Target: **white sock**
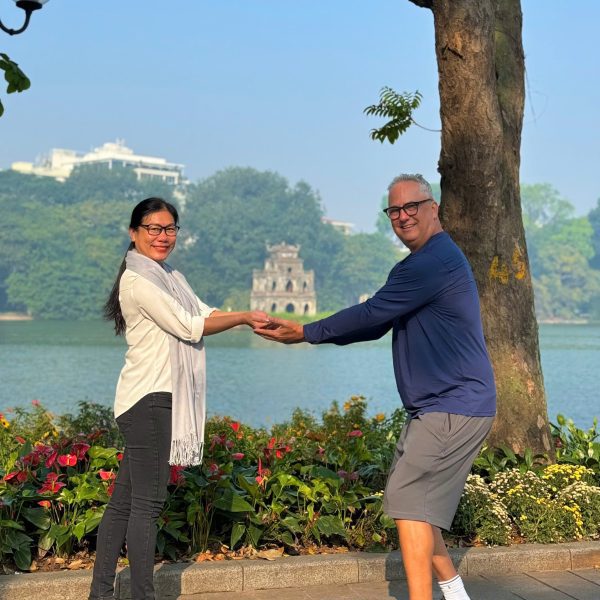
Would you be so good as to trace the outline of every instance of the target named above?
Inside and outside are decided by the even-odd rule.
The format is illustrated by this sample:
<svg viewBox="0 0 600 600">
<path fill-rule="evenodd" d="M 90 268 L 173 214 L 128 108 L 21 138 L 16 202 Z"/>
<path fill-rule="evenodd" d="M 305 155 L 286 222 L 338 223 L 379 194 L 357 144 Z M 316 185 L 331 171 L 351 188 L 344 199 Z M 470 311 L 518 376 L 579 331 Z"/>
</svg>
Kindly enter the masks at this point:
<svg viewBox="0 0 600 600">
<path fill-rule="evenodd" d="M 462 579 L 459 574 L 453 578 L 446 581 L 439 581 L 438 583 L 442 591 L 445 600 L 471 600 L 464 587 Z"/>
</svg>

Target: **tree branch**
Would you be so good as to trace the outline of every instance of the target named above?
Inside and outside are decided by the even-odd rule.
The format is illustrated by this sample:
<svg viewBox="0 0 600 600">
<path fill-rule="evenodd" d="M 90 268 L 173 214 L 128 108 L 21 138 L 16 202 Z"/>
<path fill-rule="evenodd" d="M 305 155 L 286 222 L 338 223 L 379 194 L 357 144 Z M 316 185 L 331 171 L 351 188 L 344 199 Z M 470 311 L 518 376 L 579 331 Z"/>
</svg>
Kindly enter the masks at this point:
<svg viewBox="0 0 600 600">
<path fill-rule="evenodd" d="M 432 9 L 433 7 L 433 0 L 409 0 L 409 1 L 418 6 L 424 8 Z"/>
</svg>

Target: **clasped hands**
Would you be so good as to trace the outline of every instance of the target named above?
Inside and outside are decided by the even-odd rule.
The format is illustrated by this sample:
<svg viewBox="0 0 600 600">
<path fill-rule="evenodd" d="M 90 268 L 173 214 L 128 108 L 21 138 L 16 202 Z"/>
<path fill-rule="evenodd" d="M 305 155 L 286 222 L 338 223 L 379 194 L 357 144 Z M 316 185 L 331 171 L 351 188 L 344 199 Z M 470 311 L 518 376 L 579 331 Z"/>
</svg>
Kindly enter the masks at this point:
<svg viewBox="0 0 600 600">
<path fill-rule="evenodd" d="M 249 323 L 253 329 L 254 333 L 265 339 L 286 344 L 292 344 L 304 341 L 303 326 L 299 323 L 270 316 L 262 311 L 251 311 L 251 323 Z"/>
</svg>

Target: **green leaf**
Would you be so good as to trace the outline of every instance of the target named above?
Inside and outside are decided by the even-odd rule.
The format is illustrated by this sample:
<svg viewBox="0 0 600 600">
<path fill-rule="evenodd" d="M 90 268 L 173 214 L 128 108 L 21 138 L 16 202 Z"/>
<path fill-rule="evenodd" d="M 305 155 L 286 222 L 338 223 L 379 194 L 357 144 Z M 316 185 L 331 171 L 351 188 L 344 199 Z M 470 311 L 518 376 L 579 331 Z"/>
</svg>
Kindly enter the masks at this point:
<svg viewBox="0 0 600 600">
<path fill-rule="evenodd" d="M 279 523 L 294 533 L 298 533 L 302 531 L 302 527 L 300 526 L 300 522 L 295 517 L 288 516 L 281 520 Z"/>
<path fill-rule="evenodd" d="M 40 529 L 45 530 L 49 528 L 51 524 L 51 520 L 47 510 L 42 508 L 22 508 L 22 515 L 30 522 Z"/>
<path fill-rule="evenodd" d="M 15 550 L 13 554 L 16 566 L 21 570 L 25 571 L 30 569 L 32 561 L 31 550 L 29 546 L 24 545 L 19 547 Z"/>
<path fill-rule="evenodd" d="M 345 538 L 347 534 L 342 521 L 339 517 L 332 515 L 322 516 L 317 520 L 317 525 L 319 532 L 326 536 L 337 535 L 341 536 Z"/>
<path fill-rule="evenodd" d="M 295 541 L 292 535 L 289 531 L 283 531 L 279 536 L 281 540 L 285 545 L 290 546 L 294 546 L 296 542 Z"/>
<path fill-rule="evenodd" d="M 242 523 L 234 523 L 232 529 L 230 539 L 230 548 L 233 549 L 237 543 L 246 532 L 246 526 Z"/>
<path fill-rule="evenodd" d="M 238 494 L 234 493 L 231 489 L 226 489 L 221 497 L 214 502 L 214 507 L 229 512 L 253 512 L 254 510 L 252 506 L 243 498 Z"/>
<path fill-rule="evenodd" d="M 258 547 L 261 536 L 262 538 L 263 529 L 255 526 L 251 523 L 247 529 L 247 537 L 251 543 L 254 548 Z"/>
</svg>

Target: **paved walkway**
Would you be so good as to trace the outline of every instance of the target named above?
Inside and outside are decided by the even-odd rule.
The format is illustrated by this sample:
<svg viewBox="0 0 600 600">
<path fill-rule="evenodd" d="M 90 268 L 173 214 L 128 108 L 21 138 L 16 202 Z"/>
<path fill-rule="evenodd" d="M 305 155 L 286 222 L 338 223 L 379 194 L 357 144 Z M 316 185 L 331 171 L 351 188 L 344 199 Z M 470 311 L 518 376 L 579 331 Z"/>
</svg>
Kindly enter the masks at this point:
<svg viewBox="0 0 600 600">
<path fill-rule="evenodd" d="M 156 600 L 322 600 L 406 600 L 408 596 L 401 556 L 397 551 L 386 554 L 354 553 L 327 555 L 284 557 L 273 561 L 259 560 L 236 560 L 205 563 L 157 564 L 155 572 Z M 565 544 L 545 545 L 531 544 L 497 548 L 462 548 L 449 550 L 454 562 L 462 576 L 472 600 L 600 600 L 600 540 Z M 88 570 L 24 574 L 0 576 L 0 600 L 87 600 L 92 573 Z M 129 599 L 129 568 L 118 573 L 115 596 L 123 600 Z"/>
<path fill-rule="evenodd" d="M 572 571 L 555 571 L 537 572 L 500 576 L 481 576 L 464 578 L 466 588 L 472 600 L 600 600 L 600 569 L 585 569 Z M 394 581 L 350 584 L 346 585 L 311 586 L 301 588 L 259 590 L 244 592 L 210 593 L 179 596 L 177 600 L 271 600 L 275 597 L 279 600 L 404 600 L 409 599 L 405 581 Z M 434 600 L 442 599 L 439 589 L 434 595 Z"/>
</svg>

